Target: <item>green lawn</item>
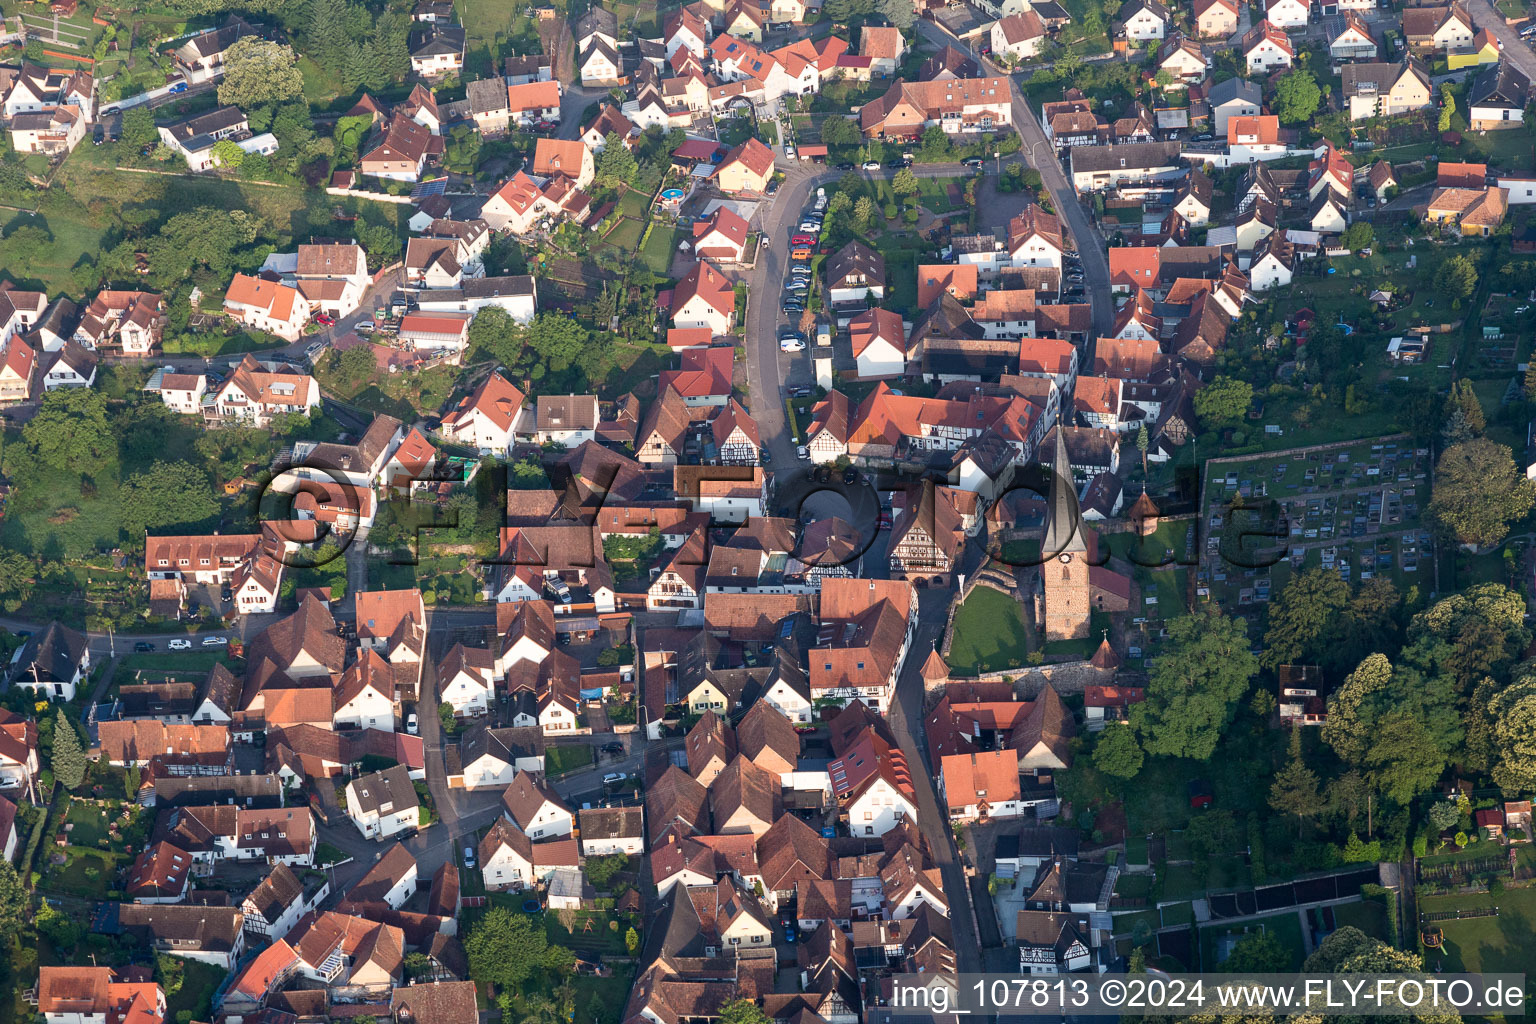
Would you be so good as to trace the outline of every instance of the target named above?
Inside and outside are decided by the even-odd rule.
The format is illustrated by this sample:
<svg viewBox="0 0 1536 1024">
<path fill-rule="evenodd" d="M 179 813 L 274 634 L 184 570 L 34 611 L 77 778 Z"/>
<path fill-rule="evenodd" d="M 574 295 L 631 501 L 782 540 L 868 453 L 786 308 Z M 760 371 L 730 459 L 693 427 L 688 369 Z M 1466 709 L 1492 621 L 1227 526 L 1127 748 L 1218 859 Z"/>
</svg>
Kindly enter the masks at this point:
<svg viewBox="0 0 1536 1024">
<path fill-rule="evenodd" d="M 176 672 L 199 673 L 207 672 L 219 663 L 232 664 L 232 660 L 227 656 L 226 649 L 211 651 L 194 649 L 186 651 L 159 651 L 151 653 L 136 653 L 128 655 L 121 659 L 121 667 L 127 670 L 144 670 L 154 672 Z"/>
<path fill-rule="evenodd" d="M 1357 903 L 1351 903 L 1335 906 L 1333 910 L 1336 927 L 1349 926 L 1357 928 L 1366 934 L 1385 941 L 1390 941 L 1386 908 L 1379 903 L 1371 900 L 1364 900 Z"/>
<path fill-rule="evenodd" d="M 619 1024 L 629 992 L 631 982 L 628 971 L 620 967 L 615 967 L 616 973 L 610 977 L 597 977 L 589 975 L 579 975 L 572 982 L 575 992 L 575 1016 L 573 1024 Z"/>
<path fill-rule="evenodd" d="M 1025 665 L 1028 652 L 1027 633 L 1023 618 L 1023 608 L 1015 598 L 986 586 L 977 586 L 955 615 L 952 642 L 947 660 L 954 675 L 958 677 Z"/>
<path fill-rule="evenodd" d="M 677 243 L 683 236 L 683 232 L 658 222 L 652 229 L 649 237 L 639 253 L 639 258 L 653 273 L 663 277 L 668 275 L 673 257 L 677 250 Z"/>
<path fill-rule="evenodd" d="M 41 855 L 46 865 L 39 885 L 40 889 L 66 893 L 87 898 L 104 899 L 109 891 L 115 888 L 117 871 L 121 865 L 118 855 L 105 851 L 71 845 L 62 849 L 55 847 L 44 847 Z M 58 865 L 50 863 L 52 857 L 61 853 L 67 858 L 66 864 Z"/>
<path fill-rule="evenodd" d="M 1490 164 L 1502 171 L 1530 171 L 1533 167 L 1532 133 L 1522 128 L 1508 130 L 1490 131 L 1483 134 L 1468 132 L 1463 134 L 1462 150 L 1466 152 L 1466 159 Z"/>
<path fill-rule="evenodd" d="M 65 824 L 75 826 L 69 832 L 69 842 L 74 846 L 91 848 L 97 847 L 101 839 L 110 839 L 108 828 L 110 823 L 107 815 L 103 809 L 91 803 L 79 800 L 72 800 L 65 817 Z"/>
<path fill-rule="evenodd" d="M 7 211 L 0 215 L 0 227 L 7 236 L 20 224 L 34 224 L 48 234 L 48 242 L 33 251 L 17 251 L 9 237 L 0 241 L 0 265 L 12 270 L 18 285 L 77 295 L 86 289 L 71 273 L 85 256 L 93 257 L 114 243 L 120 232 L 143 221 L 146 212 L 169 213 L 202 206 L 249 211 L 295 237 L 328 233 L 335 207 L 355 212 L 364 205 L 372 217 L 386 216 L 400 220 L 403 208 L 357 200 L 340 200 L 300 186 L 273 186 L 202 176 L 132 174 L 108 166 L 113 146 L 80 146 L 61 168 L 52 189 L 38 197 L 39 213 L 34 217 Z M 216 286 L 220 292 L 227 283 L 227 273 Z"/>
<path fill-rule="evenodd" d="M 627 254 L 633 252 L 639 242 L 644 230 L 642 221 L 625 215 L 602 239 L 602 243 L 619 249 Z"/>
<path fill-rule="evenodd" d="M 180 959 L 184 971 L 182 985 L 174 994 L 166 992 L 166 1015 L 173 1020 L 182 1009 L 190 1012 L 193 1020 L 205 1020 L 211 1009 L 212 996 L 220 983 L 225 979 L 226 972 L 214 965 L 187 959 Z"/>
<path fill-rule="evenodd" d="M 594 761 L 592 747 L 586 743 L 575 745 L 551 746 L 546 749 L 546 774 L 555 775 L 591 765 Z"/>
<path fill-rule="evenodd" d="M 8 550 L 61 558 L 79 558 L 116 547 L 120 539 L 118 464 L 111 458 L 87 481 L 84 475 L 62 472 L 20 483 L 9 500 L 4 520 L 0 522 L 0 546 Z M 6 262 L 0 242 L 0 266 Z"/>
<path fill-rule="evenodd" d="M 1536 888 L 1507 889 L 1501 893 L 1445 896 L 1425 896 L 1418 901 L 1420 913 L 1498 906 L 1498 916 L 1435 922 L 1444 932 L 1444 949 L 1424 951 L 1427 968 L 1449 971 L 1529 973 L 1531 964 L 1533 938 L 1536 934 Z"/>
<path fill-rule="evenodd" d="M 543 915 L 548 942 L 576 951 L 579 956 L 584 951 L 610 955 L 622 955 L 626 953 L 624 936 L 629 926 L 625 919 L 610 911 L 592 911 L 586 910 L 570 911 L 546 910 Z M 571 922 L 569 930 L 562 921 L 562 917 L 569 917 Z M 616 931 L 609 925 L 616 920 L 619 926 Z"/>
<path fill-rule="evenodd" d="M 1161 898 L 1165 900 L 1188 900 L 1203 888 L 1196 877 L 1193 867 L 1188 864 L 1174 864 L 1160 868 L 1162 887 Z"/>
<path fill-rule="evenodd" d="M 1295 911 L 1290 911 L 1233 925 L 1211 925 L 1200 929 L 1199 935 L 1202 970 L 1209 972 L 1217 970 L 1220 962 L 1231 950 L 1221 939 L 1228 937 L 1237 939 L 1250 932 L 1267 931 L 1292 953 L 1291 970 L 1299 968 L 1305 955 L 1300 921 Z"/>
</svg>

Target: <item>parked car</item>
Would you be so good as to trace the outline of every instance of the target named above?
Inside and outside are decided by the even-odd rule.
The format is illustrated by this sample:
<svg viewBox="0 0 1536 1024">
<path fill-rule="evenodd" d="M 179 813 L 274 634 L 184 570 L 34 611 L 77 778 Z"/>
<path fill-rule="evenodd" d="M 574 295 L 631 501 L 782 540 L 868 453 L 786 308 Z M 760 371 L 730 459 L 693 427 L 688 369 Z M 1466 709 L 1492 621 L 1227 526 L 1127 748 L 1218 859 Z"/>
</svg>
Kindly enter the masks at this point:
<svg viewBox="0 0 1536 1024">
<path fill-rule="evenodd" d="M 783 147 L 786 158 L 791 159 L 796 159 L 796 154 L 795 148 L 791 143 L 786 142 Z"/>
<path fill-rule="evenodd" d="M 412 712 L 406 716 L 405 726 L 406 732 L 411 735 L 417 735 L 419 728 L 419 721 L 416 713 Z"/>
<path fill-rule="evenodd" d="M 626 781 L 628 777 L 626 773 L 622 772 L 614 772 L 605 774 L 603 781 L 604 786 L 614 785 Z"/>
<path fill-rule="evenodd" d="M 787 314 L 792 313 L 799 313 L 804 311 L 805 307 L 803 302 L 792 299 L 788 299 L 781 304 L 781 311 Z"/>
<path fill-rule="evenodd" d="M 877 161 L 867 161 L 862 164 L 862 169 L 866 171 L 877 171 L 882 169 L 882 165 Z"/>
<path fill-rule="evenodd" d="M 153 652 L 156 648 L 154 642 L 140 641 L 135 643 L 134 648 L 135 652 Z"/>
<path fill-rule="evenodd" d="M 335 318 L 328 314 L 320 313 L 315 316 L 316 322 L 324 326 L 333 326 L 336 322 Z"/>
<path fill-rule="evenodd" d="M 803 446 L 797 446 L 796 451 L 797 459 L 804 461 L 810 461 L 810 454 L 807 447 L 802 445 Z"/>
<path fill-rule="evenodd" d="M 211 636 L 203 638 L 201 643 L 203 647 L 222 646 L 228 646 L 228 641 L 227 637 L 221 636 Z"/>
<path fill-rule="evenodd" d="M 475 856 L 475 850 L 473 846 L 467 845 L 464 848 L 464 865 L 466 869 L 474 869 L 476 865 Z"/>
<path fill-rule="evenodd" d="M 787 338 L 780 341 L 780 347 L 783 352 L 801 352 L 807 347 L 804 341 L 794 338 Z"/>
<path fill-rule="evenodd" d="M 613 741 L 603 745 L 602 749 L 604 752 L 616 755 L 621 755 L 625 753 L 625 748 L 623 742 Z"/>
<path fill-rule="evenodd" d="M 797 245 L 815 245 L 817 241 L 816 235 L 805 233 L 796 233 L 790 239 L 791 243 Z"/>
<path fill-rule="evenodd" d="M 857 469 L 850 466 L 842 473 L 842 480 L 844 484 L 853 484 L 858 480 L 859 474 Z"/>
<path fill-rule="evenodd" d="M 359 333 L 370 333 L 374 331 L 376 325 L 371 321 L 361 321 L 355 325 L 354 330 Z"/>
<path fill-rule="evenodd" d="M 169 641 L 167 647 L 171 650 L 188 650 L 192 648 L 191 642 L 186 639 L 177 638 Z"/>
<path fill-rule="evenodd" d="M 789 396 L 793 398 L 799 398 L 808 397 L 813 393 L 813 389 L 808 386 L 800 385 L 802 386 L 794 386 L 788 389 Z"/>
</svg>

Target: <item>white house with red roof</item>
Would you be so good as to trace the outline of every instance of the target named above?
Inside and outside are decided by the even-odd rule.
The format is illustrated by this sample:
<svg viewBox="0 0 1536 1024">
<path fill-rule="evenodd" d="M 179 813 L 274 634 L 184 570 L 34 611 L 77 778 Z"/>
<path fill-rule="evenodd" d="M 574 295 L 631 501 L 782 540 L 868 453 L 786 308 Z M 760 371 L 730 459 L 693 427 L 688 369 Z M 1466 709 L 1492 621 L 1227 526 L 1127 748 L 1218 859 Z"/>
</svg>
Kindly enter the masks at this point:
<svg viewBox="0 0 1536 1024">
<path fill-rule="evenodd" d="M 390 489 L 410 492 L 429 484 L 437 456 L 436 449 L 421 433 L 417 428 L 412 427 L 387 461 L 383 469 L 381 481 L 383 486 Z"/>
<path fill-rule="evenodd" d="M 946 802 L 950 819 L 954 821 L 973 821 L 990 818 L 1019 816 L 1023 812 L 1018 751 L 1009 746 L 1003 749 L 946 755 L 941 759 L 939 791 Z"/>
<path fill-rule="evenodd" d="M 670 313 L 675 328 L 707 328 L 715 335 L 729 334 L 735 323 L 735 295 L 732 283 L 719 268 L 707 260 L 701 260 L 674 289 Z"/>
<path fill-rule="evenodd" d="M 1253 28 L 1244 38 L 1242 44 L 1244 57 L 1250 73 L 1264 74 L 1276 69 L 1292 67 L 1295 57 L 1295 49 L 1284 31 L 1266 20 Z"/>
<path fill-rule="evenodd" d="M 401 318 L 397 338 L 401 344 L 429 357 L 445 357 L 456 362 L 468 345 L 468 331 L 471 317 L 465 314 L 412 312 Z"/>
<path fill-rule="evenodd" d="M 508 87 L 508 107 L 510 120 L 525 126 L 537 120 L 558 122 L 560 118 L 561 87 L 559 82 L 551 80 L 531 82 Z"/>
<path fill-rule="evenodd" d="M 276 336 L 290 342 L 298 341 L 309 318 L 309 304 L 296 289 L 280 283 L 242 274 L 235 274 L 226 295 L 223 307 L 228 314 L 247 326 Z"/>
<path fill-rule="evenodd" d="M 1228 150 L 1231 163 L 1238 165 L 1263 160 L 1279 159 L 1286 156 L 1287 148 L 1280 138 L 1279 120 L 1275 114 L 1232 117 L 1228 122 Z"/>
<path fill-rule="evenodd" d="M 886 741 L 872 726 L 850 739 L 837 758 L 829 763 L 828 770 L 840 811 L 846 815 L 851 836 L 882 836 L 905 821 L 917 822 L 916 796 L 909 767 L 900 748 Z"/>
<path fill-rule="evenodd" d="M 1265 7 L 1265 17 L 1271 24 L 1286 30 L 1305 28 L 1309 20 L 1309 6 L 1306 0 L 1267 0 Z"/>
<path fill-rule="evenodd" d="M 859 377 L 864 380 L 899 376 L 905 373 L 907 360 L 906 330 L 901 316 L 893 311 L 876 307 L 859 314 L 850 321 L 848 328 Z"/>
<path fill-rule="evenodd" d="M 13 336 L 6 344 L 4 350 L 0 355 L 0 402 L 24 401 L 31 396 L 33 378 L 37 364 L 36 352 L 19 336 Z"/>
<path fill-rule="evenodd" d="M 758 462 L 761 449 L 760 433 L 756 421 L 738 401 L 731 399 L 714 417 L 710 422 L 711 435 L 715 443 L 720 463 L 726 465 L 754 465 Z"/>
<path fill-rule="evenodd" d="M 728 206 L 721 205 L 704 221 L 696 222 L 693 227 L 693 248 L 697 258 L 729 263 L 738 263 L 742 261 L 749 231 L 748 222 Z"/>
<path fill-rule="evenodd" d="M 720 407 L 726 405 L 731 398 L 734 350 L 730 347 L 721 346 L 701 349 L 689 349 L 680 353 L 679 369 L 663 371 L 659 377 L 658 392 L 663 395 L 670 386 L 683 400 L 683 404 L 690 408 L 702 406 Z"/>
<path fill-rule="evenodd" d="M 1019 372 L 1021 376 L 1053 379 L 1064 392 L 1070 390 L 1078 372 L 1078 348 L 1070 342 L 1060 339 L 1034 338 L 1021 338 L 1020 342 L 1019 359 Z"/>
<path fill-rule="evenodd" d="M 478 448 L 481 452 L 500 455 L 510 451 L 515 424 L 525 396 L 501 375 L 494 371 L 481 385 L 463 399 L 442 421 L 440 430 L 447 439 Z"/>
<path fill-rule="evenodd" d="M 213 413 L 217 419 L 227 422 L 238 421 L 259 427 L 267 427 L 275 416 L 291 413 L 307 413 L 321 403 L 319 384 L 310 375 L 291 372 L 284 364 L 264 364 L 247 355 L 214 394 Z"/>
</svg>

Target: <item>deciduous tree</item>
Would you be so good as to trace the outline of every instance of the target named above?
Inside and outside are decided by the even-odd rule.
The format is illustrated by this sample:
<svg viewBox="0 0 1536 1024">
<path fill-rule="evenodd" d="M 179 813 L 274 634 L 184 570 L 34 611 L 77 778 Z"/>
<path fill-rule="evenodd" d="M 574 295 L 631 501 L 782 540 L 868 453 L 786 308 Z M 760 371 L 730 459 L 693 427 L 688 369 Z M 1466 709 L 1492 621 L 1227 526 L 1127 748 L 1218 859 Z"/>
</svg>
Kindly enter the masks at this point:
<svg viewBox="0 0 1536 1024">
<path fill-rule="evenodd" d="M 916 13 L 912 0 L 876 0 L 876 11 L 888 19 L 891 24 L 904 31 L 909 29 L 916 23 Z"/>
<path fill-rule="evenodd" d="M 175 526 L 192 527 L 216 516 L 220 509 L 206 474 L 189 462 L 156 462 L 148 471 L 132 474 L 120 490 L 120 516 L 124 528 L 132 538 L 143 537 L 147 531 L 156 531 Z"/>
<path fill-rule="evenodd" d="M 134 149 L 141 149 L 147 146 L 153 146 L 158 140 L 158 133 L 153 113 L 146 104 L 130 108 L 124 112 L 121 119 L 120 140 L 125 146 Z"/>
<path fill-rule="evenodd" d="M 858 145 L 862 140 L 858 126 L 851 120 L 841 114 L 834 113 L 827 116 L 822 123 L 819 134 L 822 143 L 829 146 Z"/>
<path fill-rule="evenodd" d="M 727 1003 L 721 1007 L 719 1015 L 719 1024 L 770 1024 L 770 1020 L 761 1008 L 752 1000 L 743 998 Z"/>
<path fill-rule="evenodd" d="M 0 860 L 0 931 L 8 935 L 16 933 L 27 920 L 30 903 L 29 896 L 13 864 L 7 860 Z"/>
<path fill-rule="evenodd" d="M 1173 619 L 1168 625 L 1169 637 L 1150 674 L 1146 701 L 1134 706 L 1130 718 L 1145 751 L 1158 756 L 1179 756 L 1203 761 L 1211 757 L 1224 729 L 1229 725 L 1258 667 L 1242 620 L 1233 620 L 1213 612 Z"/>
<path fill-rule="evenodd" d="M 1536 502 L 1536 487 L 1519 471 L 1509 448 L 1482 437 L 1448 447 L 1438 459 L 1429 512 L 1442 528 L 1459 542 L 1478 547 L 1496 544 L 1507 535 L 1510 523 L 1527 516 Z"/>
<path fill-rule="evenodd" d="M 1278 78 L 1275 88 L 1274 110 L 1282 123 L 1289 125 L 1303 124 L 1312 118 L 1321 100 L 1322 94 L 1311 72 L 1300 68 L 1296 68 Z"/>
<path fill-rule="evenodd" d="M 1246 413 L 1252 399 L 1253 386 L 1243 379 L 1219 375 L 1197 392 L 1194 399 L 1195 412 L 1207 429 L 1216 429 L 1239 422 Z"/>
<path fill-rule="evenodd" d="M 1536 787 L 1536 677 L 1527 676 L 1494 695 L 1488 704 L 1490 716 L 1493 722 L 1493 738 L 1497 754 L 1492 774 L 1495 782 L 1507 792 L 1526 791 Z"/>
<path fill-rule="evenodd" d="M 1222 971 L 1228 973 L 1281 973 L 1289 971 L 1293 967 L 1292 953 L 1267 930 L 1250 932 L 1234 944 L 1228 957 L 1219 964 Z"/>
<path fill-rule="evenodd" d="M 1096 769 L 1108 775 L 1123 779 L 1133 778 L 1141 769 L 1144 759 L 1144 755 L 1132 729 L 1112 726 L 1103 731 L 1094 745 L 1092 759 Z"/>
<path fill-rule="evenodd" d="M 238 40 L 226 51 L 223 80 L 218 87 L 218 98 L 220 103 L 244 108 L 284 102 L 301 98 L 303 91 L 303 78 L 297 66 L 297 57 L 291 47 L 251 35 Z"/>
<path fill-rule="evenodd" d="M 1306 570 L 1292 577 L 1271 605 L 1262 661 L 1268 668 L 1299 661 L 1315 661 L 1324 648 L 1342 633 L 1346 626 L 1343 614 L 1350 601 L 1349 586 L 1335 569 L 1314 568 Z"/>
<path fill-rule="evenodd" d="M 506 907 L 493 907 L 469 932 L 463 942 L 472 980 L 482 984 L 490 983 L 505 988 L 516 988 L 547 963 L 549 946 L 543 930 L 534 928 L 525 915 L 515 914 Z"/>
<path fill-rule="evenodd" d="M 87 471 L 114 450 L 115 438 L 106 416 L 105 399 L 98 391 L 84 388 L 60 388 L 45 393 L 37 413 L 23 428 L 23 440 L 41 463 L 59 470 Z"/>
</svg>

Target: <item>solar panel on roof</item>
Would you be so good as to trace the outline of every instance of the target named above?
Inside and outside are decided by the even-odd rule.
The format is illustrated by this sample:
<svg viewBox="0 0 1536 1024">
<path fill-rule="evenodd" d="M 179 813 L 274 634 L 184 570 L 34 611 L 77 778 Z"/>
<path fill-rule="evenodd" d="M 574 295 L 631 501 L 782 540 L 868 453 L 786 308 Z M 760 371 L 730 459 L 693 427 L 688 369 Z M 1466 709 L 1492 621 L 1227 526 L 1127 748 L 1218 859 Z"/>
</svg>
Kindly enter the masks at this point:
<svg viewBox="0 0 1536 1024">
<path fill-rule="evenodd" d="M 448 177 L 444 177 L 418 182 L 412 189 L 410 195 L 412 199 L 419 199 L 431 196 L 445 194 Z"/>
</svg>

